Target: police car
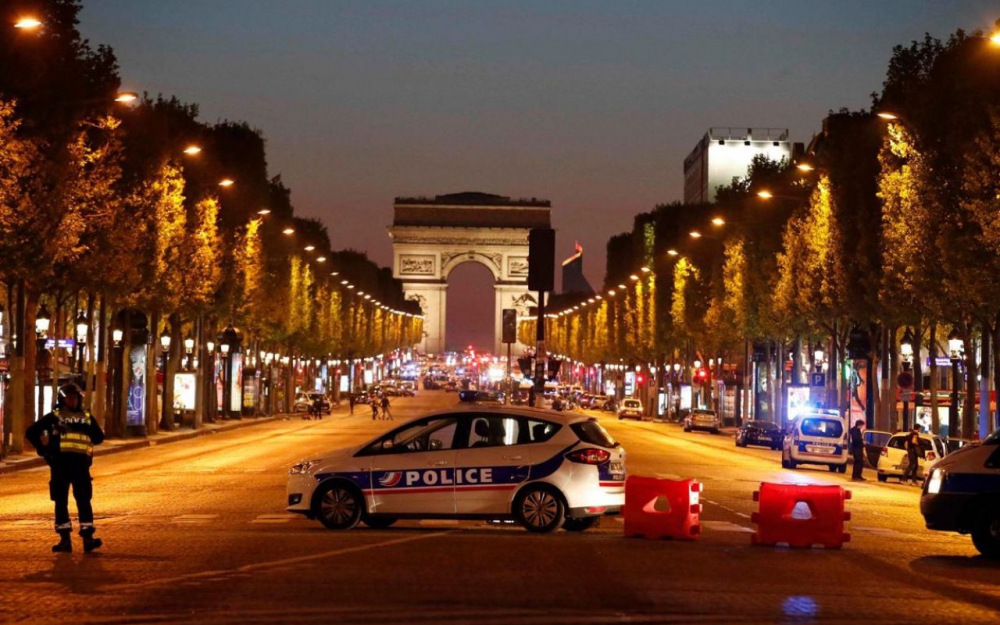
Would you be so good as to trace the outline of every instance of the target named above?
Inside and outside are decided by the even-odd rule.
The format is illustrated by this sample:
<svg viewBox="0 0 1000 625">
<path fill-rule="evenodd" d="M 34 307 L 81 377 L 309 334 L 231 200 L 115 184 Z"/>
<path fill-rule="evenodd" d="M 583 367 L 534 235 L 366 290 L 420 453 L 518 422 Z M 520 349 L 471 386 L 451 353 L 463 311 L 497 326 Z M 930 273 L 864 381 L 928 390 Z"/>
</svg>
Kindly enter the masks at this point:
<svg viewBox="0 0 1000 625">
<path fill-rule="evenodd" d="M 963 447 L 939 460 L 930 470 L 924 482 L 920 508 L 928 529 L 971 534 L 973 543 L 980 553 L 990 558 L 1000 558 L 1000 430 L 997 430 L 980 444 Z"/>
<path fill-rule="evenodd" d="M 619 512 L 624 503 L 625 452 L 596 420 L 580 413 L 558 413 L 525 408 L 467 406 L 416 418 L 360 446 L 339 450 L 292 466 L 287 487 L 288 511 L 305 515 L 331 529 L 351 529 L 361 522 L 373 528 L 386 528 L 402 518 L 515 519 L 531 532 L 582 531 L 595 525 L 602 514 Z"/>
</svg>

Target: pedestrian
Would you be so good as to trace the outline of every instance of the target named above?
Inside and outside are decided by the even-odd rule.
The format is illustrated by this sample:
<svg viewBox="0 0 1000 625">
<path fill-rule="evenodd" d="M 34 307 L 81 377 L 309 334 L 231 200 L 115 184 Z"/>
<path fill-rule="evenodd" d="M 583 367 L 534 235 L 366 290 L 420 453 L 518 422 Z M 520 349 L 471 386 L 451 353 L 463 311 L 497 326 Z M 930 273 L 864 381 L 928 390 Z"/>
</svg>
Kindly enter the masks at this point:
<svg viewBox="0 0 1000 625">
<path fill-rule="evenodd" d="M 911 484 L 917 484 L 917 472 L 919 465 L 919 458 L 922 454 L 920 434 L 920 427 L 916 425 L 906 437 L 905 446 L 907 454 L 908 465 L 901 478 L 901 483 L 907 481 Z"/>
<path fill-rule="evenodd" d="M 352 393 L 348 393 L 349 399 L 350 414 L 354 414 L 355 398 L 353 391 Z"/>
<path fill-rule="evenodd" d="M 389 420 L 394 420 L 391 413 L 390 408 L 390 403 L 388 395 L 383 395 L 380 405 L 382 410 L 383 418 Z"/>
<path fill-rule="evenodd" d="M 371 396 L 369 401 L 372 412 L 372 420 L 376 420 L 378 417 L 378 403 L 375 397 Z"/>
<path fill-rule="evenodd" d="M 865 452 L 863 428 L 865 421 L 859 418 L 855 423 L 854 427 L 849 431 L 849 447 L 853 460 L 853 464 L 852 481 L 866 481 L 862 474 L 865 461 Z"/>
<path fill-rule="evenodd" d="M 317 394 L 313 399 L 310 407 L 310 411 L 316 419 L 323 419 L 323 401 L 321 396 Z"/>
<path fill-rule="evenodd" d="M 93 536 L 95 532 L 92 505 L 92 479 L 90 471 L 94 446 L 103 442 L 104 434 L 97 422 L 82 406 L 82 392 L 76 384 L 68 383 L 59 388 L 56 408 L 29 427 L 24 435 L 46 461 L 50 468 L 49 495 L 55 506 L 55 530 L 60 537 L 60 542 L 52 547 L 53 552 L 72 553 L 72 525 L 68 508 L 69 491 L 71 487 L 76 502 L 84 551 L 88 553 L 102 546 L 102 540 Z"/>
</svg>

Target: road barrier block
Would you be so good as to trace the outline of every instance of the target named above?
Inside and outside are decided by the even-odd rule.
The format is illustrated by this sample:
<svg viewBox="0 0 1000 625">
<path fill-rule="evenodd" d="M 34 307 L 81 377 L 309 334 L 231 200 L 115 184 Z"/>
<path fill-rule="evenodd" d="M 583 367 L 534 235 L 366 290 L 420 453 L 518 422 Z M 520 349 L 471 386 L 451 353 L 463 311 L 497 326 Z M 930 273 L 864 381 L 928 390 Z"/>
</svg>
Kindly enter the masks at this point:
<svg viewBox="0 0 1000 625">
<path fill-rule="evenodd" d="M 696 540 L 701 531 L 699 516 L 703 509 L 698 499 L 703 485 L 692 479 L 678 481 L 640 476 L 630 476 L 626 479 L 625 490 L 624 533 L 625 537 L 668 538 L 683 540 Z"/>
<path fill-rule="evenodd" d="M 844 523 L 851 518 L 850 512 L 845 512 L 845 501 L 851 498 L 851 492 L 839 486 L 761 483 L 759 490 L 753 493 L 753 500 L 759 503 L 759 511 L 752 514 L 751 522 L 757 524 L 757 530 L 751 537 L 752 544 L 770 546 L 785 544 L 791 547 L 810 547 L 817 544 L 829 549 L 838 549 L 850 540 L 850 535 L 844 531 Z"/>
</svg>

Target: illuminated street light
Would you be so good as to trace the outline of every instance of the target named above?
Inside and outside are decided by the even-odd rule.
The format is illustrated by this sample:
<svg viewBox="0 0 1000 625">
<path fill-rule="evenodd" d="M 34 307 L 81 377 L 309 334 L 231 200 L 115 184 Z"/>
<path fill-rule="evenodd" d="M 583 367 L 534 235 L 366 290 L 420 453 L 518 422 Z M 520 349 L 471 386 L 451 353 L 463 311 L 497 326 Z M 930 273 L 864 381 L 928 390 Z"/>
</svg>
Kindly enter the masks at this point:
<svg viewBox="0 0 1000 625">
<path fill-rule="evenodd" d="M 326 257 L 324 256 L 320 256 L 316 258 L 317 262 L 322 263 L 326 261 Z"/>
<path fill-rule="evenodd" d="M 283 234 L 287 235 L 291 235 L 294 234 L 295 230 L 289 227 L 282 230 Z"/>
<path fill-rule="evenodd" d="M 137 101 L 139 99 L 139 95 L 134 92 L 119 92 L 114 99 L 115 102 L 124 103 L 129 103 Z"/>
<path fill-rule="evenodd" d="M 189 155 L 195 155 L 199 154 L 202 150 L 202 148 L 196 145 L 191 144 L 183 150 L 183 153 Z"/>
<path fill-rule="evenodd" d="M 618 287 L 621 290 L 625 290 L 626 288 L 625 284 L 619 284 Z"/>
<path fill-rule="evenodd" d="M 774 197 L 772 193 L 769 191 L 765 190 L 757 192 L 757 196 L 763 199 L 770 199 Z"/>
<path fill-rule="evenodd" d="M 311 252 L 315 250 L 315 246 L 311 245 L 308 245 L 304 247 L 304 250 L 308 252 Z"/>
<path fill-rule="evenodd" d="M 26 16 L 21 18 L 16 22 L 13 27 L 25 30 L 33 30 L 42 26 L 42 22 L 39 20 L 33 17 Z"/>
<path fill-rule="evenodd" d="M 44 336 L 49 330 L 51 318 L 47 308 L 43 303 L 36 316 L 36 333 L 44 337 Z"/>
<path fill-rule="evenodd" d="M 612 289 L 607 292 L 608 296 L 612 296 L 612 297 L 616 295 L 616 291 L 613 289 Z"/>
<path fill-rule="evenodd" d="M 716 226 L 721 226 L 726 224 L 724 223 L 726 223 L 724 219 L 720 217 L 717 217 L 713 218 L 711 223 Z"/>
<path fill-rule="evenodd" d="M 267 208 L 263 208 L 259 210 L 258 209 L 257 214 L 259 215 L 266 216 L 264 215 L 269 215 L 271 212 L 271 210 Z"/>
<path fill-rule="evenodd" d="M 225 178 L 218 183 L 218 186 L 225 187 L 229 187 L 235 184 L 233 180 L 228 178 Z"/>
<path fill-rule="evenodd" d="M 895 120 L 899 119 L 898 115 L 894 114 L 890 112 L 880 112 L 876 114 L 880 118 L 886 120 Z"/>
<path fill-rule="evenodd" d="M 807 163 L 800 163 L 795 167 L 801 171 L 805 172 L 809 172 L 814 171 L 815 168 L 811 165 Z"/>
<path fill-rule="evenodd" d="M 637 281 L 639 279 L 638 275 L 634 274 L 632 274 L 628 277 L 633 281 Z"/>
<path fill-rule="evenodd" d="M 696 239 L 701 238 L 703 235 L 698 231 L 691 231 L 689 234 L 690 237 Z"/>
<path fill-rule="evenodd" d="M 643 273 L 648 273 L 652 270 L 648 267 L 646 266 L 644 266 L 640 268 Z"/>
<path fill-rule="evenodd" d="M 679 252 L 675 249 L 668 249 L 666 253 L 670 256 L 678 256 Z"/>
</svg>

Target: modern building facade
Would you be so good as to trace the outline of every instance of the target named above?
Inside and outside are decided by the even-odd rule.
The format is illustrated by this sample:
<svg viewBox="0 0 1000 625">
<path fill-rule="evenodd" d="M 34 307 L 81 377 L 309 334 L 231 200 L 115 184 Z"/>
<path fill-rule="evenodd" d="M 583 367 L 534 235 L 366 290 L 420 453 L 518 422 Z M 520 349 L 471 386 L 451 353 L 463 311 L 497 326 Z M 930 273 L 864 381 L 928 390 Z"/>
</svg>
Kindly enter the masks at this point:
<svg viewBox="0 0 1000 625">
<path fill-rule="evenodd" d="M 731 184 L 734 177 L 742 178 L 746 177 L 749 165 L 756 155 L 763 154 L 770 160 L 779 161 L 784 158 L 791 161 L 793 147 L 788 138 L 788 129 L 760 128 L 736 128 L 712 127 L 703 137 L 684 161 L 684 203 L 689 204 L 710 203 L 715 200 L 718 187 Z"/>
</svg>

